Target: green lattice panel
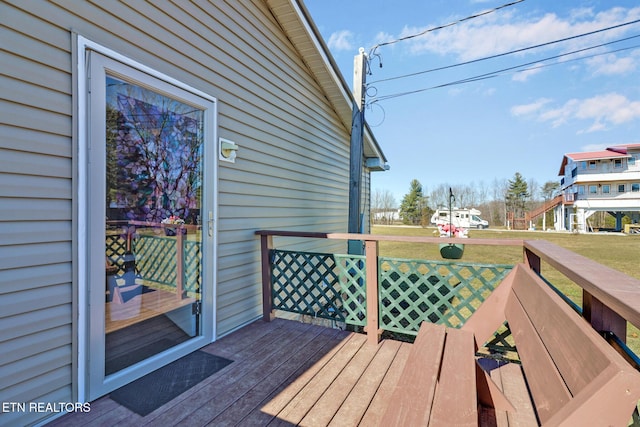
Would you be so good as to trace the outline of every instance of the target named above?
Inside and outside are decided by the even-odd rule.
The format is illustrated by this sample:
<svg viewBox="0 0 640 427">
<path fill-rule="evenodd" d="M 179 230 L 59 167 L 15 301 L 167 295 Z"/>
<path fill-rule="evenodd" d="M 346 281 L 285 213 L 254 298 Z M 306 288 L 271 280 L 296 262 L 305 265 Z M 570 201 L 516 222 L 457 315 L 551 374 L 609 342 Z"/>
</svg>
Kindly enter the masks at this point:
<svg viewBox="0 0 640 427">
<path fill-rule="evenodd" d="M 366 272 L 365 256 L 347 255 L 335 255 L 339 272 L 339 279 L 342 302 L 342 308 L 346 324 L 364 326 L 366 325 L 366 288 L 365 284 Z"/>
<path fill-rule="evenodd" d="M 379 309 L 380 327 L 385 330 L 416 335 L 422 321 L 444 324 L 451 327 L 460 327 L 490 294 L 512 268 L 510 265 L 494 265 L 385 258 L 379 258 L 379 270 L 380 274 L 379 297 L 380 305 Z"/>
<path fill-rule="evenodd" d="M 200 292 L 201 286 L 201 279 L 202 275 L 201 266 L 201 246 L 199 242 L 195 241 L 185 241 L 184 245 L 185 279 L 184 286 L 186 291 L 193 292 Z"/>
<path fill-rule="evenodd" d="M 134 249 L 136 257 L 136 265 L 138 273 L 145 280 L 173 287 L 176 286 L 177 273 L 176 258 L 176 240 L 169 237 L 142 235 L 134 240 Z M 201 284 L 201 255 L 199 242 L 185 240 L 183 252 L 184 264 L 184 289 L 189 292 L 199 292 Z"/>
<path fill-rule="evenodd" d="M 110 259 L 111 264 L 117 267 L 116 275 L 121 277 L 124 273 L 124 258 L 126 251 L 126 239 L 122 235 L 118 234 L 108 234 L 105 238 L 105 253 L 106 257 Z"/>
<path fill-rule="evenodd" d="M 176 279 L 176 252 L 175 239 L 165 237 L 141 235 L 133 241 L 133 246 L 136 257 L 136 262 L 137 270 L 143 279 L 153 282 L 175 287 Z"/>
<path fill-rule="evenodd" d="M 364 298 L 364 257 L 318 253 L 272 250 L 271 255 L 272 281 L 272 308 L 280 310 L 359 325 L 363 324 L 366 311 L 362 310 Z"/>
</svg>

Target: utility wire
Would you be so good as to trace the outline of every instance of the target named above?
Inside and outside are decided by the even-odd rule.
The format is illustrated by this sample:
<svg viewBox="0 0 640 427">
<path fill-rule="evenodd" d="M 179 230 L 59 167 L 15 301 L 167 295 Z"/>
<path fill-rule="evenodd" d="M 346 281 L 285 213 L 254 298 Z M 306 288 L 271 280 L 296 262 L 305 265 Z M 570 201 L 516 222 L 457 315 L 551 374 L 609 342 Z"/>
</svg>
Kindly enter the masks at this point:
<svg viewBox="0 0 640 427">
<path fill-rule="evenodd" d="M 414 76 L 452 68 L 497 58 L 533 49 L 548 46 L 554 44 L 579 38 L 630 25 L 640 22 L 640 19 L 624 23 L 577 35 L 561 39 L 506 52 L 468 61 L 451 65 L 431 69 L 413 73 L 377 80 L 367 84 L 372 84 L 405 78 Z"/>
<path fill-rule="evenodd" d="M 517 69 L 524 67 L 578 53 L 608 45 L 622 41 L 640 37 L 640 35 L 636 35 L 619 40 L 581 49 L 574 51 L 523 64 L 518 65 L 464 79 L 459 80 L 426 88 L 382 96 L 370 101 L 373 103 L 407 95 L 413 94 L 435 89 L 484 80 L 497 77 L 509 71 L 516 72 L 524 72 L 551 66 L 564 64 L 568 62 L 589 59 L 595 57 L 640 47 L 640 45 L 636 45 L 582 57 L 556 63 L 539 65 L 521 70 Z"/>
<path fill-rule="evenodd" d="M 518 0 L 507 4 L 473 15 L 467 17 L 447 24 L 432 28 L 426 30 L 419 33 L 403 37 L 393 40 L 385 42 L 380 43 L 371 48 L 371 52 L 373 52 L 379 47 L 396 43 L 418 37 L 431 32 L 453 26 L 463 22 L 483 16 L 497 11 L 504 8 L 523 2 L 525 0 Z"/>
</svg>

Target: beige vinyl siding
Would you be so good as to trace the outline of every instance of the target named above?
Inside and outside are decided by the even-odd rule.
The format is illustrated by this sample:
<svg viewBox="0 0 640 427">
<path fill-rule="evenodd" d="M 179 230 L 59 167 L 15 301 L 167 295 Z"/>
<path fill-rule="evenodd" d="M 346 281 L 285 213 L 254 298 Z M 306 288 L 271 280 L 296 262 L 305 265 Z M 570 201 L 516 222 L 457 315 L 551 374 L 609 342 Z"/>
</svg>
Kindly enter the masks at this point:
<svg viewBox="0 0 640 427">
<path fill-rule="evenodd" d="M 3 3 L 0 7 L 3 47 L 0 58 L 3 65 L 0 70 L 0 209 L 0 352 L 0 402 L 59 401 L 73 401 L 72 368 L 72 159 L 70 34 L 51 27 L 38 18 Z M 0 413 L 0 425 L 25 425 L 43 418 L 45 413 Z M 42 32 L 40 36 L 24 33 L 26 29 Z M 57 40 L 61 45 L 56 47 L 50 43 Z"/>
<path fill-rule="evenodd" d="M 262 1 L 163 2 L 160 8 L 157 2 L 41 1 L 0 2 L 0 35 L 2 39 L 0 85 L 0 289 L 0 378 L 10 371 L 12 380 L 0 383 L 0 401 L 28 401 L 51 396 L 63 401 L 72 400 L 72 328 L 73 224 L 73 174 L 72 31 L 217 98 L 218 102 L 218 136 L 234 141 L 240 146 L 235 164 L 220 162 L 218 189 L 218 234 L 217 315 L 218 335 L 222 335 L 261 315 L 259 239 L 253 233 L 259 229 L 282 229 L 320 231 L 346 231 L 348 207 L 349 132 L 302 59 Z M 345 250 L 343 242 L 293 241 L 282 244 L 309 250 Z M 41 415 L 26 414 L 27 423 Z"/>
</svg>

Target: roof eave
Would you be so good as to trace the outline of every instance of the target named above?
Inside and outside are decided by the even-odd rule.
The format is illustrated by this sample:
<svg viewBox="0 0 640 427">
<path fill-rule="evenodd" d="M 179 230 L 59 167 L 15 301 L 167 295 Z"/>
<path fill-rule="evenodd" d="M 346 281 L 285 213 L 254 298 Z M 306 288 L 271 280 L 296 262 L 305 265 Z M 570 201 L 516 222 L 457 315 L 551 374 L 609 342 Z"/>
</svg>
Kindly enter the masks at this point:
<svg viewBox="0 0 640 427">
<path fill-rule="evenodd" d="M 329 101 L 337 113 L 345 128 L 351 131 L 352 115 L 354 100 L 348 85 L 320 34 L 303 2 L 299 0 L 265 0 L 273 15 L 279 23 L 293 44 L 302 56 L 304 61 L 310 69 L 323 89 Z M 375 137 L 365 122 L 364 137 L 364 155 L 368 158 L 378 158 L 386 164 L 387 160 Z"/>
</svg>

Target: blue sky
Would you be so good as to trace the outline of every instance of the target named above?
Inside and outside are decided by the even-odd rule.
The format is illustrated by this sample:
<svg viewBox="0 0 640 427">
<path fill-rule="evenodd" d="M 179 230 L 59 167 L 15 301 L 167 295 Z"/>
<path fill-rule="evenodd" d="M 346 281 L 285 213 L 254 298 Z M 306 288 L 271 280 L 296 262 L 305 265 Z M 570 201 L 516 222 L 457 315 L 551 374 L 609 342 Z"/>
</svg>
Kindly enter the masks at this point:
<svg viewBox="0 0 640 427">
<path fill-rule="evenodd" d="M 640 37 L 618 42 L 622 39 L 640 35 L 640 22 L 595 34 L 470 64 L 427 73 L 422 71 L 476 60 L 595 31 L 640 19 L 640 6 L 637 1 L 615 0 L 558 1 L 554 0 L 526 0 L 513 6 L 405 41 L 379 47 L 376 51 L 383 58 L 372 57 L 365 116 L 389 161 L 392 170 L 373 175 L 373 189 L 392 192 L 399 204 L 412 179 L 419 179 L 426 193 L 443 184 L 493 187 L 496 180 L 512 179 L 516 171 L 541 186 L 548 181 L 556 181 L 564 153 L 595 150 L 618 144 L 640 142 Z M 306 0 L 305 3 L 347 82 L 352 83 L 353 59 L 361 46 L 369 53 L 378 44 L 441 26 L 507 4 L 510 0 Z M 425 89 L 529 63 L 528 71 L 508 71 L 491 78 L 429 90 Z M 611 42 L 616 43 L 551 60 L 544 59 Z M 384 81 L 382 80 L 419 72 L 416 76 Z M 421 92 L 390 98 L 385 97 L 416 90 Z"/>
</svg>

